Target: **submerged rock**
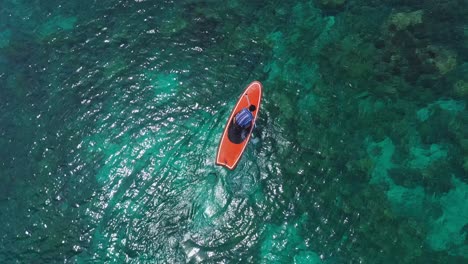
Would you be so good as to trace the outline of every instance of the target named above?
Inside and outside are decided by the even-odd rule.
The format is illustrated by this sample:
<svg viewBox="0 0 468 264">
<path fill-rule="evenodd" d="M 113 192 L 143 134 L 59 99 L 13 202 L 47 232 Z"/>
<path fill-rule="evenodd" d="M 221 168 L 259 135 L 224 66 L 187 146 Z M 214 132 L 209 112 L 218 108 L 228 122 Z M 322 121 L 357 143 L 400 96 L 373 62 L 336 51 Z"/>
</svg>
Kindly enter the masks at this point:
<svg viewBox="0 0 468 264">
<path fill-rule="evenodd" d="M 164 34 L 168 34 L 169 35 L 177 33 L 185 29 L 188 25 L 187 21 L 181 18 L 175 18 L 170 20 L 164 21 L 160 29 L 160 32 Z"/>
<path fill-rule="evenodd" d="M 457 55 L 453 51 L 440 47 L 431 45 L 422 49 L 418 49 L 415 51 L 416 55 L 423 64 L 431 67 L 441 75 L 444 75 L 453 70 L 457 65 Z"/>
<path fill-rule="evenodd" d="M 337 8 L 335 7 L 340 7 L 344 5 L 346 1 L 344 0 L 320 0 L 319 2 L 322 6 L 326 7 Z"/>
<path fill-rule="evenodd" d="M 453 86 L 454 93 L 458 96 L 463 97 L 467 97 L 468 95 L 468 82 L 467 82 L 463 80 L 458 80 Z"/>
<path fill-rule="evenodd" d="M 411 12 L 401 12 L 390 15 L 387 24 L 389 28 L 393 28 L 399 31 L 402 30 L 406 30 L 408 27 L 417 25 L 423 23 L 423 13 L 422 9 L 417 11 Z"/>
<path fill-rule="evenodd" d="M 11 30 L 3 30 L 5 31 L 0 31 L 0 48 L 3 48 L 9 46 L 11 37 Z"/>
<path fill-rule="evenodd" d="M 48 37 L 62 30 L 67 31 L 72 30 L 74 27 L 76 23 L 77 19 L 76 17 L 66 17 L 59 15 L 50 19 L 45 23 L 41 25 L 37 28 L 37 32 L 39 36 L 43 39 Z"/>
</svg>

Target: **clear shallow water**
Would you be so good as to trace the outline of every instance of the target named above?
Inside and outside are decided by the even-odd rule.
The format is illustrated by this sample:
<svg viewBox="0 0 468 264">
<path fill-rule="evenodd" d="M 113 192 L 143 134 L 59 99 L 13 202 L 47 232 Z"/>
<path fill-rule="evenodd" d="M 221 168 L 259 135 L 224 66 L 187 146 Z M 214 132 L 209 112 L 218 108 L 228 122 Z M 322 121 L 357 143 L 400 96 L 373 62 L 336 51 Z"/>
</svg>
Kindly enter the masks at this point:
<svg viewBox="0 0 468 264">
<path fill-rule="evenodd" d="M 463 24 L 467 6 L 456 2 L 419 4 L 335 2 L 253 3 L 246 1 L 211 2 L 191 1 L 107 1 L 78 3 L 3 1 L 0 17 L 0 147 L 1 163 L 0 220 L 1 263 L 92 263 L 398 263 L 462 263 L 468 258 L 467 231 L 468 208 L 466 82 L 467 35 Z M 262 81 L 266 92 L 255 136 L 258 142 L 249 146 L 237 169 L 233 172 L 214 166 L 215 153 L 225 121 L 240 92 L 253 78 Z"/>
</svg>

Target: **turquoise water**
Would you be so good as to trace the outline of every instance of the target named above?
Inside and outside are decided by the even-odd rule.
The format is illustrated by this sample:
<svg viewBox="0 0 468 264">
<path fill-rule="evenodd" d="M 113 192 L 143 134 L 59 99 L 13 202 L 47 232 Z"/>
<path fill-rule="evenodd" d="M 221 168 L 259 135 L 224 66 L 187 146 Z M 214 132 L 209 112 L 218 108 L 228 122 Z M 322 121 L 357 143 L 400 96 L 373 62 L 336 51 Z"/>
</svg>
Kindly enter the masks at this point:
<svg viewBox="0 0 468 264">
<path fill-rule="evenodd" d="M 467 1 L 377 1 L 331 0 L 301 1 L 142 1 L 46 1 L 2 0 L 0 14 L 0 194 L 0 263 L 466 263 L 468 259 L 468 60 Z M 264 84 L 264 98 L 254 137 L 234 172 L 214 165 L 215 154 L 225 122 L 241 91 L 254 79 Z"/>
</svg>

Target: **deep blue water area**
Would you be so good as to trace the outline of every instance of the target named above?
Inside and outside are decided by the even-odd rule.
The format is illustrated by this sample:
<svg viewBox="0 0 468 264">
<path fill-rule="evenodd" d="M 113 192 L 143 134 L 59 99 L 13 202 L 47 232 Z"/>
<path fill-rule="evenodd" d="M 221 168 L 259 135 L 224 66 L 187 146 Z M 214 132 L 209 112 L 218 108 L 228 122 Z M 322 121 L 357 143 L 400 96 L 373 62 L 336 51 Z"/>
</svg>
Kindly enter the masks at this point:
<svg viewBox="0 0 468 264">
<path fill-rule="evenodd" d="M 429 263 L 468 263 L 468 2 L 463 0 L 387 1 L 362 0 L 266 1 L 229 0 L 225 1 L 169 0 L 36 1 L 0 0 L 0 204 L 0 263 Z M 219 140 L 232 108 L 245 87 L 254 79 L 263 83 L 263 101 L 254 134 L 237 168 L 233 172 L 214 164 Z"/>
</svg>

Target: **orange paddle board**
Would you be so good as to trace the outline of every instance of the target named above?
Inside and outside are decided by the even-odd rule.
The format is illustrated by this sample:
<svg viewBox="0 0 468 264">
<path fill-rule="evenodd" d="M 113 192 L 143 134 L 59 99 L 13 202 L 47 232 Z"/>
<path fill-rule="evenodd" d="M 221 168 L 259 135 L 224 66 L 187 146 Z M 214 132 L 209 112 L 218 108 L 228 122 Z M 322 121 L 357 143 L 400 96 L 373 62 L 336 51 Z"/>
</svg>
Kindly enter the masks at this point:
<svg viewBox="0 0 468 264">
<path fill-rule="evenodd" d="M 216 160 L 216 164 L 227 168 L 231 170 L 235 168 L 241 157 L 250 139 L 255 122 L 259 113 L 262 94 L 262 86 L 260 82 L 254 81 L 247 87 L 240 97 L 236 105 L 232 111 L 226 125 L 219 144 Z M 239 136 L 234 136 L 239 133 L 233 132 L 234 127 L 233 120 L 236 114 L 244 108 L 248 108 L 252 103 L 257 108 L 252 113 L 254 117 L 252 124 L 248 130 L 246 138 L 242 141 Z"/>
</svg>

